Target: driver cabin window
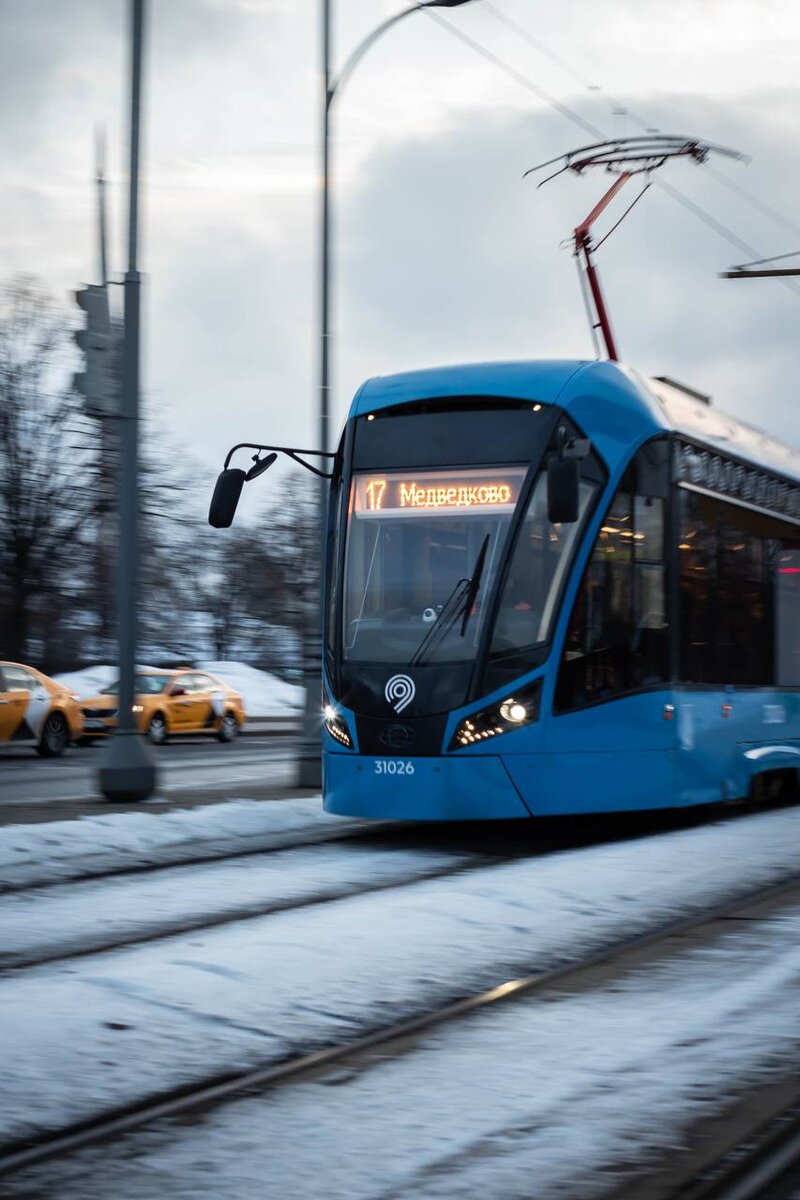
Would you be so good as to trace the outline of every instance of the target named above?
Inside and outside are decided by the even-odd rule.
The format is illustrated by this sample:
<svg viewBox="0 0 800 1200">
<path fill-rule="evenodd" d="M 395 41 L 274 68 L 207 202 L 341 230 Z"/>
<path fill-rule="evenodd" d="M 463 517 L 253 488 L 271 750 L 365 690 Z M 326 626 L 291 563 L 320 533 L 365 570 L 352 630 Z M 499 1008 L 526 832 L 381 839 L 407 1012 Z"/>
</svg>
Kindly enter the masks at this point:
<svg viewBox="0 0 800 1200">
<path fill-rule="evenodd" d="M 554 709 L 556 713 L 568 712 L 662 683 L 668 678 L 668 642 L 664 550 L 665 505 L 668 486 L 666 442 L 662 441 L 643 447 L 627 471 L 605 514 L 571 614 L 557 683 Z"/>
</svg>

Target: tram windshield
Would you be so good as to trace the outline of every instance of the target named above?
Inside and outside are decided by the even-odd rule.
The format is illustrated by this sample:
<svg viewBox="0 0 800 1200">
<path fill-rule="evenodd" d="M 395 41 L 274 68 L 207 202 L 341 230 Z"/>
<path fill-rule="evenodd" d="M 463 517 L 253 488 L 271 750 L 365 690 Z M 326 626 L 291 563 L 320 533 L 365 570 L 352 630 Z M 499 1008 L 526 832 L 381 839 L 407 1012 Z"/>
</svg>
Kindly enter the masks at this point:
<svg viewBox="0 0 800 1200">
<path fill-rule="evenodd" d="M 424 662 L 468 662 L 475 658 L 491 596 L 503 558 L 510 525 L 527 473 L 526 467 L 501 467 L 466 470 L 355 473 L 351 492 L 345 567 L 343 649 L 345 660 L 416 666 Z M 505 642 L 518 639 L 506 625 L 525 620 L 527 642 L 538 640 L 564 568 L 558 559 L 569 554 L 573 537 L 551 540 L 552 527 L 546 521 L 546 480 L 543 473 L 537 481 L 524 527 L 526 548 L 540 546 L 548 564 L 528 574 L 529 589 L 524 609 L 500 619 Z M 543 525 L 541 542 L 536 541 L 528 527 L 532 516 Z M 514 607 L 522 602 L 511 592 L 507 600 Z"/>
</svg>

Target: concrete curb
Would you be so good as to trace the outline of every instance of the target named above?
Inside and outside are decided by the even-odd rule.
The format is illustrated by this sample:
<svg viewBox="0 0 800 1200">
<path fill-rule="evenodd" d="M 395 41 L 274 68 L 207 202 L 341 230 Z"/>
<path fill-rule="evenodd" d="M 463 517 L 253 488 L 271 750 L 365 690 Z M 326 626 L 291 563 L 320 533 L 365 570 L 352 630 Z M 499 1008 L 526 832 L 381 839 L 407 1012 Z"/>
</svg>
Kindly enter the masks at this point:
<svg viewBox="0 0 800 1200">
<path fill-rule="evenodd" d="M 259 717 L 247 718 L 245 725 L 240 731 L 240 736 L 296 736 L 300 734 L 302 726 L 302 720 L 301 716 L 293 717 L 284 717 Z"/>
</svg>

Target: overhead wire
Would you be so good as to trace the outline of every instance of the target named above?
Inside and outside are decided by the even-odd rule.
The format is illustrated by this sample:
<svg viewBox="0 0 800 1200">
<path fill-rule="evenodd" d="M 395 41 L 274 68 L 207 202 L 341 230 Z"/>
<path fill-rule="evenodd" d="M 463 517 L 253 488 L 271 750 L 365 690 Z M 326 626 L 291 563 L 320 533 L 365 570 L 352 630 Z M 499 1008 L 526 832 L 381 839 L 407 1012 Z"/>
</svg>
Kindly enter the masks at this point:
<svg viewBox="0 0 800 1200">
<path fill-rule="evenodd" d="M 739 266 L 745 266 L 749 267 L 768 264 L 769 263 L 780 261 L 800 255 L 800 250 L 766 258 L 754 260 L 744 264 L 739 264 Z"/>
<path fill-rule="evenodd" d="M 602 138 L 606 135 L 594 125 L 583 118 L 575 111 L 542 88 L 503 59 L 459 28 L 441 17 L 434 9 L 423 9 L 428 17 L 494 65 L 504 73 L 548 104 L 561 114 L 593 136 Z"/>
<path fill-rule="evenodd" d="M 574 109 L 561 101 L 474 38 L 442 17 L 433 9 L 425 8 L 427 16 L 500 70 L 583 130 L 602 140 L 608 138 L 608 133 L 584 118 Z M 489 0 L 483 0 L 482 7 L 541 53 L 570 74 L 590 90 L 597 92 L 613 105 L 615 112 L 622 112 L 647 132 L 658 132 L 657 128 L 646 122 L 627 106 L 607 93 L 601 86 L 587 81 L 586 77 L 517 22 L 503 13 Z M 689 211 L 735 248 L 757 257 L 761 252 L 748 244 L 722 222 L 663 178 L 657 176 L 654 181 L 666 194 Z M 725 186 L 730 186 L 770 215 L 784 223 L 792 224 L 789 220 L 720 173 L 712 170 L 713 176 Z M 782 284 L 800 296 L 800 287 L 791 279 L 781 279 Z"/>
<path fill-rule="evenodd" d="M 660 133 L 661 129 L 642 117 L 634 110 L 556 52 L 527 28 L 503 12 L 490 0 L 483 0 L 482 8 L 548 59 L 588 90 L 598 93 L 611 106 L 614 113 L 627 116 L 632 122 L 644 131 L 650 133 Z M 800 224 L 765 201 L 734 180 L 730 179 L 711 164 L 706 164 L 706 172 L 724 187 L 745 200 L 771 219 L 800 235 Z"/>
</svg>

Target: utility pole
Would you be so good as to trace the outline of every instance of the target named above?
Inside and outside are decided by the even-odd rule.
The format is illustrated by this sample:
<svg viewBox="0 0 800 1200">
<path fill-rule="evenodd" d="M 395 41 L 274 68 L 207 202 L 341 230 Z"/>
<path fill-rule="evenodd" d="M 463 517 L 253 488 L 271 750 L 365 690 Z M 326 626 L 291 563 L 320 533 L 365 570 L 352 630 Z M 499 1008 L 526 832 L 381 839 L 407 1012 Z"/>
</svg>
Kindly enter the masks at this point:
<svg viewBox="0 0 800 1200">
<path fill-rule="evenodd" d="M 118 582 L 119 698 L 118 723 L 99 771 L 99 787 L 107 799 L 119 802 L 141 801 L 152 795 L 156 785 L 156 770 L 152 755 L 143 738 L 137 731 L 134 711 L 139 540 L 138 501 L 138 460 L 140 325 L 140 278 L 137 265 L 142 48 L 145 0 L 131 0 L 132 36 L 129 202 L 128 267 L 124 280 L 124 337 L 121 406 L 119 414 L 119 530 L 117 578 Z"/>
<path fill-rule="evenodd" d="M 73 385 L 84 397 L 84 413 L 97 422 L 99 453 L 96 499 L 97 534 L 94 555 L 94 571 L 98 621 L 96 651 L 104 661 L 113 653 L 114 606 L 113 599 L 113 559 L 116 540 L 114 522 L 115 511 L 114 490 L 118 459 L 118 441 L 114 418 L 119 415 L 122 337 L 122 324 L 111 313 L 107 244 L 107 228 L 105 184 L 105 138 L 98 129 L 96 137 L 97 239 L 99 283 L 86 285 L 75 293 L 76 303 L 86 315 L 85 327 L 76 332 L 75 339 L 83 354 L 84 370 L 74 376 Z"/>
<path fill-rule="evenodd" d="M 413 13 L 432 9 L 461 7 L 472 0 L 421 0 L 384 20 L 355 47 L 335 77 L 332 68 L 332 0 L 321 0 L 322 87 L 320 96 L 322 120 L 322 189 L 320 209 L 320 272 L 319 451 L 326 454 L 330 444 L 330 354 L 332 338 L 330 327 L 331 259 L 330 237 L 331 217 L 330 179 L 331 175 L 330 130 L 332 106 L 343 85 L 365 53 L 386 31 Z M 320 550 L 318 601 L 309 617 L 305 641 L 305 682 L 306 694 L 303 730 L 298 756 L 297 782 L 300 787 L 317 788 L 321 786 L 321 732 L 322 594 L 327 537 L 327 488 L 322 480 L 319 495 L 318 511 Z"/>
<path fill-rule="evenodd" d="M 115 512 L 114 482 L 119 458 L 117 430 L 113 421 L 106 419 L 99 424 L 100 453 L 97 512 L 96 577 L 99 628 L 98 635 L 100 655 L 104 662 L 110 654 L 114 630 L 113 568 Z M 121 374 L 122 326 L 111 312 L 109 285 L 106 186 L 105 172 L 106 154 L 105 131 L 97 129 L 95 138 L 98 236 L 98 262 L 101 284 L 106 293 L 110 336 L 108 373 L 114 401 L 113 410 L 115 414 L 119 411 Z"/>
</svg>

